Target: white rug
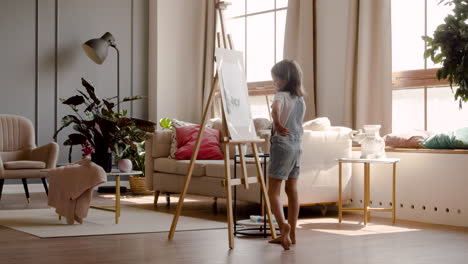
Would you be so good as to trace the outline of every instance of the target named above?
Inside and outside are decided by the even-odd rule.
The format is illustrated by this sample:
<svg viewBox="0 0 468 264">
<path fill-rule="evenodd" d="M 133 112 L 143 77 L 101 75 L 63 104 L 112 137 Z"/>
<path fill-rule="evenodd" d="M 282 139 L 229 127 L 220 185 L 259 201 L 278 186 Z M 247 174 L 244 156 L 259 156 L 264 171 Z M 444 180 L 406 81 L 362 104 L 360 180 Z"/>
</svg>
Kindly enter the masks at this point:
<svg viewBox="0 0 468 264">
<path fill-rule="evenodd" d="M 0 210 L 0 225 L 30 234 L 43 238 L 56 237 L 100 235 L 138 233 L 161 232 L 168 232 L 172 223 L 173 215 L 164 213 L 130 207 L 121 207 L 121 216 L 119 220 L 119 224 L 115 224 L 115 220 L 114 213 L 95 209 L 90 209 L 87 217 L 82 224 L 67 225 L 64 217 L 60 222 L 54 209 Z M 189 217 L 180 216 L 176 231 L 214 229 L 227 228 L 227 224 L 223 222 L 219 222 Z"/>
</svg>

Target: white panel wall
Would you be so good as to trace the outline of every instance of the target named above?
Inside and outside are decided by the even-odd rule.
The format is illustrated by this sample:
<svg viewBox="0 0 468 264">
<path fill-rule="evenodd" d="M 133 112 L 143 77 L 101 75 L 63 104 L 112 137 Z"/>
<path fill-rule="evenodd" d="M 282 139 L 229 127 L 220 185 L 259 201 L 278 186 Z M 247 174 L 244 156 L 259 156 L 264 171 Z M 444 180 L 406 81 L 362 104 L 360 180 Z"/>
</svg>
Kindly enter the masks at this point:
<svg viewBox="0 0 468 264">
<path fill-rule="evenodd" d="M 117 60 L 115 51 L 110 48 L 107 60 L 100 66 L 88 59 L 82 50 L 81 44 L 89 39 L 99 37 L 108 30 L 115 36 L 120 53 L 120 85 L 121 97 L 132 95 L 147 95 L 148 13 L 148 0 L 7 0 L 1 0 L 0 5 L 0 33 L 2 37 L 0 43 L 0 113 L 7 113 L 25 116 L 34 122 L 39 145 L 52 141 L 52 136 L 56 128 L 60 126 L 60 119 L 70 111 L 67 107 L 58 102 L 58 98 L 64 98 L 76 94 L 76 89 L 81 87 L 80 77 L 84 77 L 95 85 L 99 96 L 110 97 L 116 95 L 117 77 Z M 147 99 L 135 103 L 123 105 L 135 117 L 147 118 Z M 60 163 L 66 162 L 68 149 L 61 145 Z M 75 160 L 81 156 L 78 147 L 73 156 Z M 60 145 L 67 134 L 66 131 L 58 140 Z"/>
<path fill-rule="evenodd" d="M 402 159 L 397 165 L 396 190 L 397 219 L 402 219 L 430 223 L 460 226 L 468 226 L 468 193 L 466 189 L 468 185 L 468 178 L 466 174 L 468 170 L 468 155 L 464 154 L 406 153 L 387 152 L 387 157 Z M 370 169 L 371 195 L 372 207 L 384 207 L 388 208 L 391 201 L 392 187 L 392 165 L 386 164 L 373 164 Z M 363 207 L 363 164 L 353 164 L 352 187 L 352 207 Z M 391 217 L 391 213 L 379 213 L 373 212 L 372 215 L 384 217 Z M 353 156 L 359 157 L 360 152 L 353 152 Z"/>
</svg>

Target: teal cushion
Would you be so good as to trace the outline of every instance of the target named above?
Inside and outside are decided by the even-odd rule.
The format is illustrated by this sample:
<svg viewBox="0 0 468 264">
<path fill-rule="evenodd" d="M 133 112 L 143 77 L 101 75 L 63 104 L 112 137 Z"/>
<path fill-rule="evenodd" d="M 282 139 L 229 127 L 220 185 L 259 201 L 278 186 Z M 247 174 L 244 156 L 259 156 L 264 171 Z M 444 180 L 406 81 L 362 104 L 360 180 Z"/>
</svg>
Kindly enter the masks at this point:
<svg viewBox="0 0 468 264">
<path fill-rule="evenodd" d="M 436 133 L 426 139 L 422 142 L 421 141 L 420 145 L 426 148 L 433 149 L 452 149 L 456 148 L 456 143 L 455 145 L 456 139 L 454 133 L 455 132 L 439 132 L 441 133 Z"/>
<path fill-rule="evenodd" d="M 454 143 L 455 143 L 455 148 L 462 149 L 468 149 L 468 127 L 464 127 L 466 128 L 462 128 L 455 131 L 455 137 L 456 139 Z"/>
<path fill-rule="evenodd" d="M 464 127 L 455 131 L 442 132 L 436 133 L 431 136 L 419 144 L 425 148 L 434 149 L 468 149 L 468 127 Z"/>
</svg>

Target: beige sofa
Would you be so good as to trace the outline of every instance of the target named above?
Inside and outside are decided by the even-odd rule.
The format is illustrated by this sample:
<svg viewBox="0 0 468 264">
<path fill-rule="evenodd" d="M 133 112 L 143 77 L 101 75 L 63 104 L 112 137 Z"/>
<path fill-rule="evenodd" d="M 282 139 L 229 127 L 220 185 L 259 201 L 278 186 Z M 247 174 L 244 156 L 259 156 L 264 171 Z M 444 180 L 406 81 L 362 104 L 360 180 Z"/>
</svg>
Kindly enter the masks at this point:
<svg viewBox="0 0 468 264">
<path fill-rule="evenodd" d="M 304 205 L 336 203 L 338 199 L 338 168 L 336 158 L 351 157 L 351 141 L 348 136 L 350 129 L 335 127 L 324 131 L 304 130 L 303 154 L 301 166 L 301 175 L 298 183 L 300 204 Z M 146 143 L 146 182 L 149 189 L 155 191 L 155 204 L 160 194 L 180 193 L 183 187 L 190 160 L 177 160 L 168 158 L 171 141 L 171 131 L 156 131 Z M 220 183 L 224 178 L 224 160 L 197 160 L 187 194 L 224 198 L 225 190 Z M 247 191 L 241 186 L 237 188 L 237 200 L 259 203 L 259 184 L 253 184 Z M 343 201 L 351 199 L 351 189 L 350 184 L 351 168 L 348 164 L 343 167 Z M 269 149 L 269 135 L 265 133 L 260 133 L 261 137 L 266 138 L 266 143 L 261 148 L 267 153 Z M 247 164 L 247 170 L 250 177 L 256 175 L 255 164 Z M 283 190 L 282 195 L 283 204 L 287 207 L 287 198 Z M 234 165 L 231 158 L 231 171 L 233 176 Z M 240 167 L 237 167 L 237 177 L 240 177 Z"/>
</svg>

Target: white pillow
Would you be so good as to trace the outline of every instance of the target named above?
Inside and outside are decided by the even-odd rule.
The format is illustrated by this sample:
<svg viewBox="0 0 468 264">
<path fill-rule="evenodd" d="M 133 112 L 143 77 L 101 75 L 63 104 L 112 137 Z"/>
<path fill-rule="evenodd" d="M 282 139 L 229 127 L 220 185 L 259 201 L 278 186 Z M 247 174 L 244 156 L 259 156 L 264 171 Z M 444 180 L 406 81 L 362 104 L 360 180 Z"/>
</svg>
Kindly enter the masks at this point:
<svg viewBox="0 0 468 264">
<path fill-rule="evenodd" d="M 330 129 L 331 128 L 331 124 L 329 119 L 326 117 L 320 117 L 313 120 L 308 121 L 303 123 L 303 128 L 304 130 L 321 131 L 325 131 Z"/>
</svg>

